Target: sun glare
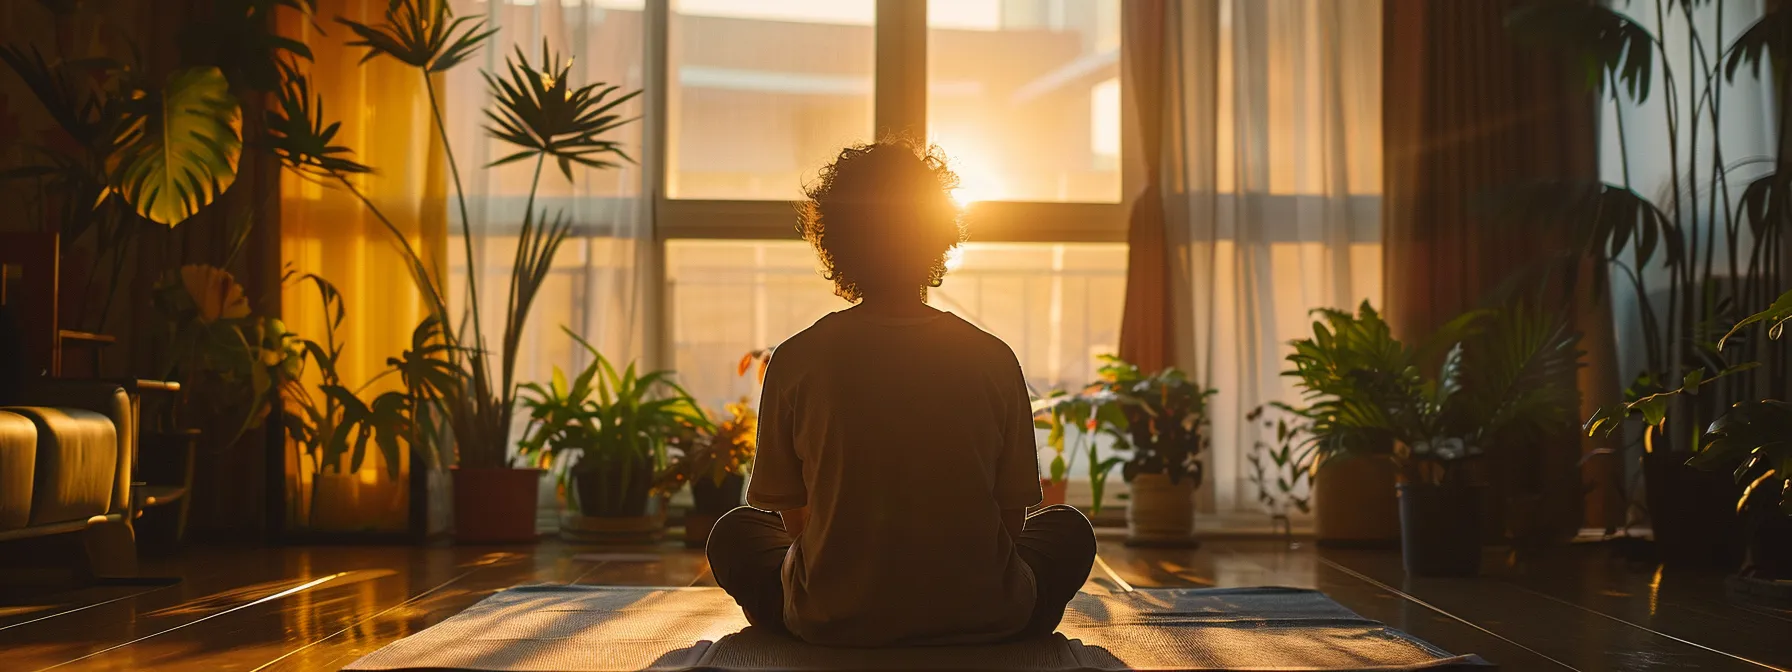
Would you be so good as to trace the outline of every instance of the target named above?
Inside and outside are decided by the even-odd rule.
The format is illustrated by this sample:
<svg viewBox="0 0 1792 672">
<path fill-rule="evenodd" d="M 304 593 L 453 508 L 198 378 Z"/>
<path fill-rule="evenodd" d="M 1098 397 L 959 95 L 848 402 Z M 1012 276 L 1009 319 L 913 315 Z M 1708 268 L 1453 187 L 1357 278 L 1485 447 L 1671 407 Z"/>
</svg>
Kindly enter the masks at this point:
<svg viewBox="0 0 1792 672">
<path fill-rule="evenodd" d="M 959 178 L 959 186 L 952 190 L 952 197 L 961 207 L 982 201 L 1002 200 L 1006 195 L 1005 186 L 992 170 L 973 153 L 949 153 L 949 163 Z"/>
<path fill-rule="evenodd" d="M 964 247 L 961 245 L 950 248 L 947 252 L 945 260 L 945 268 L 949 272 L 958 270 L 963 264 L 964 258 Z"/>
</svg>

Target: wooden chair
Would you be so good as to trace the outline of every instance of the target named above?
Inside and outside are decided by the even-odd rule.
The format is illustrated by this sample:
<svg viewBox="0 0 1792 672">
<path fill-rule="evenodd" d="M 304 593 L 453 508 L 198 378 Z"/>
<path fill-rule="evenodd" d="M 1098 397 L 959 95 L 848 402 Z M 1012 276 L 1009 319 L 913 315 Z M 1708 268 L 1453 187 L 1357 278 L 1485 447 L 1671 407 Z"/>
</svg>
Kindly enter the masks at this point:
<svg viewBox="0 0 1792 672">
<path fill-rule="evenodd" d="M 31 374 L 53 377 L 97 377 L 101 375 L 101 351 L 115 342 L 115 337 L 64 328 L 64 316 L 60 315 L 60 259 L 59 234 L 53 232 L 0 233 L 0 306 L 5 306 L 21 329 Z"/>
</svg>

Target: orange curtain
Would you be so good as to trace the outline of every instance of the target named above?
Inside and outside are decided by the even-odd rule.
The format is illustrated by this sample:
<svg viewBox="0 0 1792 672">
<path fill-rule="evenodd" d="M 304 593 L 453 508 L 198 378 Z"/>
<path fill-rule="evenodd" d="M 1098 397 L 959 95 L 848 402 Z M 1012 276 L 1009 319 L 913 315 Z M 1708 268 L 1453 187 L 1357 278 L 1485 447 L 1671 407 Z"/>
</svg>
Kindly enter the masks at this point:
<svg viewBox="0 0 1792 672">
<path fill-rule="evenodd" d="M 1573 77 L 1560 56 L 1520 47 L 1504 29 L 1505 14 L 1526 0 L 1387 0 L 1384 15 L 1384 137 L 1386 161 L 1383 242 L 1385 311 L 1397 337 L 1416 341 L 1462 311 L 1480 306 L 1488 293 L 1517 272 L 1547 261 L 1569 242 L 1514 227 L 1494 226 L 1475 217 L 1476 202 L 1499 189 L 1541 179 L 1598 179 L 1594 94 Z M 1590 297 L 1592 267 L 1583 263 L 1581 283 L 1566 307 L 1576 317 L 1588 363 L 1580 377 L 1584 418 L 1596 406 L 1617 400 L 1611 303 Z M 1570 448 L 1530 454 L 1504 471 L 1531 482 L 1517 486 L 1555 502 L 1545 510 L 1580 510 L 1580 480 L 1573 477 L 1580 455 Z M 1584 501 L 1587 525 L 1622 519 L 1616 458 L 1589 461 L 1584 478 L 1602 486 Z M 1555 524 L 1579 526 L 1582 516 L 1574 513 Z M 1588 439 L 1582 453 L 1602 446 Z"/>
<path fill-rule="evenodd" d="M 1123 44 L 1126 51 L 1126 84 L 1123 88 L 1135 103 L 1137 141 L 1129 146 L 1146 185 L 1132 202 L 1127 236 L 1128 258 L 1126 288 L 1118 348 L 1120 357 L 1148 371 L 1160 370 L 1174 361 L 1175 337 L 1169 251 L 1162 193 L 1163 93 L 1165 11 L 1163 0 L 1137 0 L 1123 4 Z"/>
<path fill-rule="evenodd" d="M 433 126 L 422 73 L 385 56 L 360 63 L 366 50 L 346 45 L 354 33 L 331 21 L 338 16 L 369 24 L 379 24 L 389 3 L 385 0 L 321 0 L 316 14 L 319 25 L 329 25 L 329 35 L 320 35 L 308 21 L 288 15 L 281 31 L 309 45 L 316 59 L 309 67 L 312 85 L 323 101 L 323 115 L 343 123 L 335 142 L 355 150 L 355 159 L 374 168 L 375 173 L 356 177 L 353 183 L 399 228 L 432 266 L 437 279 L 446 278 L 447 178 L 442 148 Z M 294 274 L 316 273 L 342 292 L 347 315 L 335 336 L 345 349 L 338 371 L 350 389 L 370 383 L 386 366 L 386 358 L 401 355 L 426 310 L 392 237 L 367 208 L 341 184 L 321 183 L 287 172 L 282 181 L 280 257 Z M 373 448 L 359 472 L 315 478 L 312 460 L 288 444 L 288 519 L 314 527 L 401 530 L 407 525 L 409 455 L 406 447 L 397 479 L 388 478 L 385 464 Z M 327 322 L 315 286 L 295 279 L 283 288 L 284 317 L 290 330 L 322 343 Z M 363 400 L 400 384 L 390 375 L 361 390 Z M 334 468 L 348 472 L 346 461 Z M 315 365 L 307 375 L 315 383 Z"/>
</svg>

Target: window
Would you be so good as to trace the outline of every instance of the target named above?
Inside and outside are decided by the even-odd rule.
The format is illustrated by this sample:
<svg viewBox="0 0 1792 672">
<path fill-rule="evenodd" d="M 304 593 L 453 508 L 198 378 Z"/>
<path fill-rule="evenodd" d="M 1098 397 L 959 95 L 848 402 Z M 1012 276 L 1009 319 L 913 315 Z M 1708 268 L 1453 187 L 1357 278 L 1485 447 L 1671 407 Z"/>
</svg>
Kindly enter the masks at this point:
<svg viewBox="0 0 1792 672">
<path fill-rule="evenodd" d="M 930 291 L 930 305 L 952 312 L 1001 338 L 1015 350 L 1031 387 L 1037 392 L 1080 385 L 1094 377 L 1097 355 L 1115 351 L 1125 282 L 1126 246 L 1108 243 L 969 243 L 947 259 L 951 270 L 941 287 Z M 800 241 L 675 240 L 667 245 L 667 271 L 672 318 L 673 365 L 685 385 L 702 403 L 714 407 L 744 397 L 755 398 L 759 388 L 753 375 L 736 376 L 738 362 L 747 352 L 786 339 L 824 315 L 848 306 L 832 294 L 832 285 L 819 276 L 810 246 Z"/>
<path fill-rule="evenodd" d="M 576 170 L 571 184 L 549 169 L 536 208 L 566 215 L 574 225 L 523 333 L 518 380 L 545 380 L 555 365 L 570 372 L 586 365 L 586 355 L 561 327 L 577 333 L 614 360 L 676 370 L 681 382 L 712 409 L 759 391 L 755 378 L 736 376 L 736 365 L 748 351 L 775 345 L 831 311 L 847 308 L 817 271 L 813 252 L 796 236 L 794 202 L 821 166 L 847 144 L 874 140 L 879 128 L 923 136 L 941 146 L 962 178 L 971 238 L 931 302 L 993 332 L 1014 348 L 1030 385 L 1039 393 L 1091 380 L 1097 356 L 1117 348 L 1126 264 L 1120 130 L 1127 119 L 1122 82 L 1118 0 L 457 0 L 457 9 L 485 17 L 501 30 L 500 48 L 482 50 L 480 67 L 451 70 L 445 89 L 465 96 L 445 114 L 467 184 L 483 306 L 502 306 L 532 173 L 525 164 L 470 171 L 504 154 L 484 129 L 488 93 L 478 70 L 501 70 L 514 43 L 533 60 L 543 39 L 571 62 L 576 80 L 645 90 L 621 112 L 642 117 L 616 134 L 639 163 L 603 171 Z M 458 305 L 467 270 L 454 240 L 446 256 Z M 488 308 L 487 338 L 501 338 Z"/>
<path fill-rule="evenodd" d="M 928 4 L 927 114 L 929 140 L 944 147 L 965 172 L 965 192 L 972 200 L 1118 202 L 1121 198 L 1120 167 L 1120 0 L 930 0 Z"/>
<path fill-rule="evenodd" d="M 737 363 L 750 350 L 775 345 L 828 312 L 847 307 L 818 273 L 811 249 L 796 237 L 793 205 L 806 181 L 844 145 L 875 139 L 878 129 L 916 132 L 942 148 L 959 174 L 973 241 L 951 259 L 953 268 L 930 302 L 989 329 L 1016 350 L 1030 385 L 1039 393 L 1092 380 L 1097 356 L 1117 347 L 1126 263 L 1121 147 L 1123 104 L 1118 0 L 667 0 L 665 170 L 653 222 L 665 245 L 661 365 L 675 369 L 686 386 L 709 406 L 758 394 L 753 376 L 736 376 Z"/>
<path fill-rule="evenodd" d="M 805 172 L 811 172 L 844 145 L 872 136 L 875 0 L 672 0 L 670 17 L 668 109 L 669 113 L 667 195 L 675 198 L 788 200 L 798 198 Z"/>
</svg>

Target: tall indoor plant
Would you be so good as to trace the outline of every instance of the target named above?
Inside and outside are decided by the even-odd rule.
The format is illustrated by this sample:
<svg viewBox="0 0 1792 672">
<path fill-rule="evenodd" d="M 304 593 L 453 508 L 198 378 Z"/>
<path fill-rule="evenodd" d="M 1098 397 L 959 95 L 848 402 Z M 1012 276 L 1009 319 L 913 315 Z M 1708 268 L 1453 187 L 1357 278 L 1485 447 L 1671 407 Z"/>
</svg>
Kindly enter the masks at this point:
<svg viewBox="0 0 1792 672">
<path fill-rule="evenodd" d="M 1711 530 L 1723 528 L 1729 515 L 1722 483 L 1686 467 L 1687 459 L 1703 450 L 1703 428 L 1732 402 L 1785 397 L 1792 372 L 1785 352 L 1755 341 L 1717 348 L 1724 327 L 1788 288 L 1784 251 L 1792 209 L 1792 175 L 1785 152 L 1770 148 L 1725 146 L 1725 116 L 1755 110 L 1757 103 L 1726 93 L 1744 75 L 1760 81 L 1773 101 L 1773 136 L 1785 148 L 1790 114 L 1785 57 L 1792 52 L 1792 12 L 1782 3 L 1766 3 L 1767 13 L 1743 27 L 1737 17 L 1761 4 L 1714 0 L 1635 0 L 1627 3 L 1531 2 L 1508 15 L 1508 27 L 1520 39 L 1564 55 L 1564 65 L 1586 75 L 1603 103 L 1612 106 L 1619 152 L 1616 184 L 1596 181 L 1536 183 L 1517 188 L 1502 208 L 1512 221 L 1571 232 L 1578 256 L 1595 264 L 1594 278 L 1610 275 L 1634 299 L 1638 317 L 1619 338 L 1641 343 L 1641 365 L 1624 394 L 1625 402 L 1667 407 L 1656 422 L 1646 422 L 1630 437 L 1641 454 L 1648 510 L 1659 547 L 1669 559 L 1710 559 Z M 1758 370 L 1699 385 L 1700 395 L 1663 394 L 1690 380 L 1713 380 L 1747 362 L 1759 362 Z M 1639 133 L 1627 127 L 1646 114 L 1660 114 L 1662 133 Z M 1648 160 L 1643 148 L 1665 149 L 1665 162 Z M 1771 77 L 1763 75 L 1763 61 L 1772 60 Z M 1653 29 L 1627 12 L 1652 19 Z M 1737 28 L 1743 28 L 1732 42 L 1723 41 Z M 1654 95 L 1660 105 L 1645 107 Z"/>
<path fill-rule="evenodd" d="M 279 383 L 284 404 L 283 431 L 297 447 L 296 479 L 289 482 L 288 520 L 302 533 L 378 530 L 384 522 L 378 514 L 351 505 L 358 498 L 354 493 L 364 487 L 397 488 L 404 462 L 400 445 L 410 448 L 412 502 L 428 496 L 416 489 L 429 489 L 428 478 L 441 459 L 434 449 L 441 444 L 441 416 L 435 390 L 452 388 L 458 381 L 438 357 L 442 350 L 437 323 L 428 317 L 413 331 L 410 346 L 401 356 L 387 359 L 388 369 L 351 388 L 338 369 L 346 347 L 337 337 L 346 315 L 345 299 L 333 284 L 319 276 L 306 273 L 297 280 L 314 287 L 324 316 L 322 340 L 293 337 L 293 346 L 299 354 L 297 365 L 282 370 Z M 378 452 L 386 481 L 362 482 L 358 478 L 371 447 Z M 393 375 L 400 386 L 367 398 L 368 388 Z M 408 526 L 423 537 L 431 532 L 427 521 L 411 519 Z M 315 367 L 316 382 L 305 380 L 306 369 Z M 413 507 L 403 515 L 416 516 L 422 507 Z"/>
<path fill-rule="evenodd" d="M 1560 316 L 1521 304 L 1498 310 L 1474 311 L 1452 320 L 1418 348 L 1397 341 L 1377 312 L 1365 301 L 1356 314 L 1323 309 L 1324 322 L 1315 322 L 1313 338 L 1295 342 L 1292 372 L 1310 405 L 1304 411 L 1322 459 L 1349 452 L 1390 455 L 1400 475 L 1399 502 L 1403 553 L 1409 573 L 1456 575 L 1478 573 L 1484 477 L 1474 467 L 1481 455 L 1555 432 L 1571 431 L 1578 400 L 1572 377 L 1579 364 L 1578 337 Z M 1436 367 L 1434 377 L 1421 372 Z"/>
<path fill-rule="evenodd" d="M 291 63 L 282 68 L 285 82 L 268 120 L 276 151 L 289 167 L 318 180 L 339 185 L 358 198 L 394 238 L 430 314 L 440 327 L 441 358 L 449 363 L 457 382 L 430 391 L 447 419 L 455 455 L 456 539 L 465 542 L 517 541 L 533 539 L 539 469 L 512 469 L 509 445 L 517 394 L 515 363 L 528 313 L 572 224 L 562 215 L 551 216 L 535 207 L 542 170 L 550 158 L 569 181 L 573 165 L 608 169 L 629 158 L 620 145 L 603 135 L 631 121 L 614 111 L 640 92 L 618 94 L 619 87 L 596 84 L 575 87 L 570 81 L 571 65 L 550 54 L 544 45 L 541 63 L 532 65 L 519 48 L 508 60 L 505 74 L 483 73 L 496 106 L 486 111 L 489 133 L 517 150 L 490 165 L 533 159 L 534 167 L 506 296 L 501 342 L 494 348 L 486 342 L 471 219 L 457 161 L 443 121 L 442 103 L 431 77 L 465 62 L 495 31 L 472 17 L 456 17 L 443 0 L 394 0 L 378 26 L 337 18 L 360 38 L 351 44 L 368 48 L 368 57 L 390 57 L 416 69 L 428 90 L 434 130 L 444 147 L 461 224 L 467 283 L 464 317 L 449 313 L 445 280 L 415 251 L 404 234 L 357 186 L 355 176 L 371 169 L 348 158 L 350 149 L 332 144 L 339 124 L 323 120 L 322 101 L 310 91 L 304 75 Z"/>
<path fill-rule="evenodd" d="M 78 340 L 111 343 L 93 375 L 181 381 L 179 394 L 144 394 L 139 458 L 147 478 L 174 470 L 192 485 L 179 501 L 183 511 L 197 499 L 198 528 L 246 532 L 258 516 L 243 516 L 239 498 L 258 494 L 237 475 L 255 462 L 237 441 L 263 420 L 273 390 L 262 358 L 280 347 L 280 321 L 251 296 L 277 288 L 278 268 L 256 267 L 244 249 L 256 222 L 254 197 L 269 186 L 256 166 L 261 131 L 255 113 L 274 84 L 266 76 L 276 58 L 309 59 L 308 50 L 274 34 L 275 11 L 311 12 L 313 0 L 217 0 L 156 10 L 182 17 L 174 34 L 144 43 L 136 26 L 98 2 L 15 3 L 6 9 L 21 29 L 42 18 L 59 26 L 84 25 L 79 34 L 45 31 L 8 34 L 0 58 L 40 109 L 49 126 L 0 128 L 0 191 L 10 205 L 11 228 L 55 235 L 56 285 L 34 288 L 37 300 L 54 301 L 57 340 L 85 331 L 101 335 Z M 228 287 L 239 292 L 227 307 L 212 303 L 194 311 L 195 275 L 205 275 L 205 292 Z M 201 460 L 187 459 L 199 445 Z"/>
</svg>

